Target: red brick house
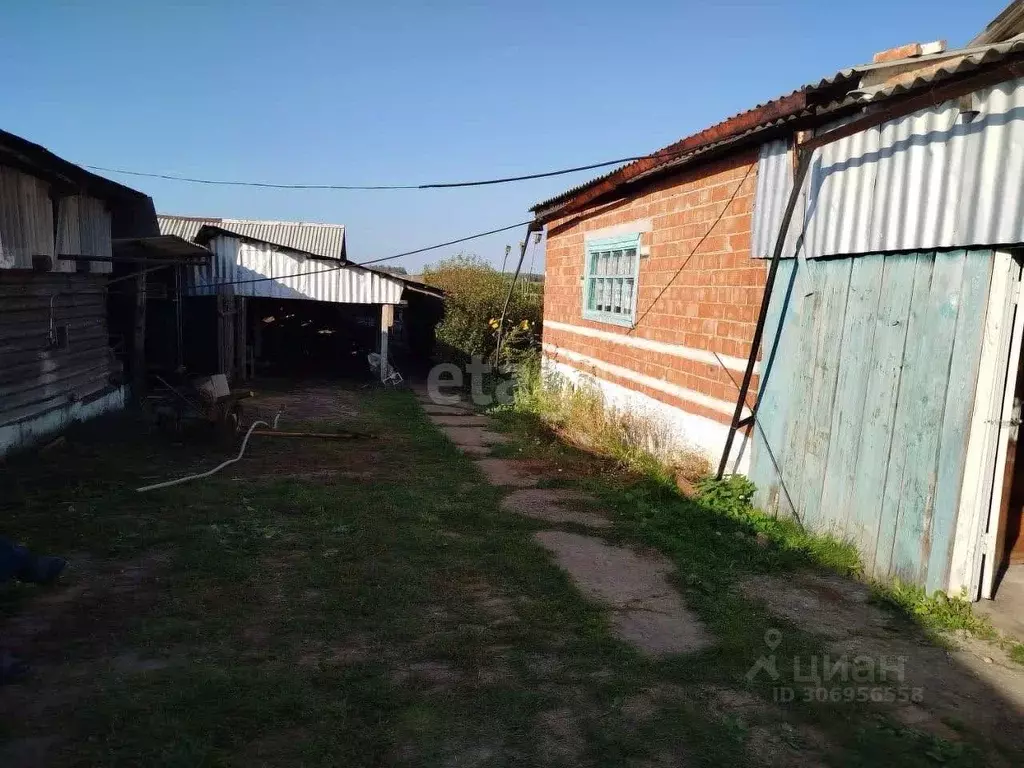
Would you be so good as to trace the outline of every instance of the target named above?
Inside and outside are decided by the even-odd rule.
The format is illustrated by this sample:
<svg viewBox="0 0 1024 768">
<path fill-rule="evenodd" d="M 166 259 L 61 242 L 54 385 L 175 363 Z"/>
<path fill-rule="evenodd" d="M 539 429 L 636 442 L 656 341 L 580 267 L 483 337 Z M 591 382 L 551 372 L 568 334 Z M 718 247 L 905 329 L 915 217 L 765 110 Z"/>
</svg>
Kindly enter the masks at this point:
<svg viewBox="0 0 1024 768">
<path fill-rule="evenodd" d="M 702 161 L 686 162 L 679 146 L 708 135 L 709 131 L 661 151 L 670 167 L 654 173 L 644 160 L 534 207 L 534 211 L 547 230 L 543 351 L 546 369 L 576 380 L 584 377 L 600 388 L 609 404 L 661 423 L 675 436 L 678 447 L 697 449 L 714 461 L 721 452 L 745 367 L 765 281 L 766 261 L 751 258 L 752 211 L 757 179 L 758 150 L 756 142 Z M 737 128 L 761 121 L 771 106 L 732 119 Z M 799 97 L 789 108 L 803 104 Z"/>
<path fill-rule="evenodd" d="M 660 422 L 676 447 L 697 450 L 716 464 L 722 455 L 750 352 L 779 225 L 792 185 L 795 143 L 830 133 L 846 120 L 871 120 L 889 110 L 908 110 L 941 83 L 965 80 L 996 57 L 1015 55 L 997 45 L 992 51 L 947 50 L 942 42 L 882 51 L 871 63 L 854 67 L 728 119 L 531 208 L 547 235 L 543 350 L 545 370 L 599 387 L 609 406 Z M 853 215 L 859 203 L 826 198 L 840 176 L 836 165 L 822 175 L 830 150 L 819 142 L 815 168 L 808 175 L 783 257 L 792 260 L 796 235 L 820 238 L 832 221 L 807 226 L 830 210 Z M 749 433 L 734 442 L 727 471 L 746 472 L 750 465 Z M 755 408 L 762 362 L 769 376 L 772 358 L 762 359 L 759 350 L 746 406 Z M 843 254 L 842 226 L 836 225 L 834 241 L 813 249 L 812 257 Z"/>
</svg>

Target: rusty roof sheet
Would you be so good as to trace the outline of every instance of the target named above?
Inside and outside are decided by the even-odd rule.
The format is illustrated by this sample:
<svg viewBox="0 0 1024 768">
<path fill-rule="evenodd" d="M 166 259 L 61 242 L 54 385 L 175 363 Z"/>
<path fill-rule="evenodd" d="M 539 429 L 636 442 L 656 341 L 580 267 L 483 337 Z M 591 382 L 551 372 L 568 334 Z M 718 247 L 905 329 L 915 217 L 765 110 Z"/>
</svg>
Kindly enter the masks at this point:
<svg viewBox="0 0 1024 768">
<path fill-rule="evenodd" d="M 545 211 L 557 205 L 560 209 L 572 200 L 574 209 L 583 208 L 591 201 L 618 187 L 688 163 L 701 155 L 795 121 L 811 118 L 833 119 L 868 103 L 874 103 L 927 87 L 1024 54 L 1024 34 L 1006 42 L 955 50 L 890 62 L 866 64 L 841 70 L 831 76 L 729 118 L 641 159 L 627 164 L 535 205 L 530 209 L 540 218 L 559 211 Z M 926 64 L 930 61 L 938 63 L 935 68 L 926 70 L 911 81 L 861 90 L 857 88 L 862 76 L 869 71 L 915 64 Z"/>
<path fill-rule="evenodd" d="M 236 219 L 209 217 L 200 217 L 157 214 L 161 233 L 177 235 L 193 242 L 203 226 L 213 226 L 230 233 L 323 258 L 346 260 L 345 226 L 337 224 Z"/>
</svg>

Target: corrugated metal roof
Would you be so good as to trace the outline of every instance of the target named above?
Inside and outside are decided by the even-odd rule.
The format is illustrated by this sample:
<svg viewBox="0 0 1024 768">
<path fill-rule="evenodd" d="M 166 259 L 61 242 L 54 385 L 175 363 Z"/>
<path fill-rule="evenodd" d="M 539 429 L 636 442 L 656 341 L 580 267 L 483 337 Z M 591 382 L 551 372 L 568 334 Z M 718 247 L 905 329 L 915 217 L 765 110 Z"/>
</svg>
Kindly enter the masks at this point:
<svg viewBox="0 0 1024 768">
<path fill-rule="evenodd" d="M 54 154 L 44 147 L 9 132 L 0 130 L 0 162 L 9 161 L 15 166 L 38 177 L 70 187 L 79 193 L 107 201 L 116 201 L 128 198 L 149 198 L 143 193 L 93 173 Z"/>
<path fill-rule="evenodd" d="M 193 295 L 213 295 L 219 293 L 251 297 L 301 299 L 339 303 L 380 304 L 399 304 L 406 281 L 370 269 L 348 264 L 343 265 L 336 260 L 317 260 L 304 253 L 244 236 L 235 236 L 224 229 L 211 229 L 208 244 L 213 257 L 210 263 L 192 268 L 189 274 L 189 292 Z"/>
<path fill-rule="evenodd" d="M 245 237 L 302 252 L 318 257 L 346 260 L 345 235 L 345 226 L 336 224 L 235 219 L 207 217 L 199 217 L 157 214 L 161 234 L 175 235 L 194 242 L 201 228 L 208 225 Z"/>
<path fill-rule="evenodd" d="M 979 113 L 970 120 L 962 118 L 957 101 L 947 101 L 848 135 L 817 150 L 788 233 L 783 256 L 794 257 L 796 242 L 801 241 L 804 255 L 811 259 L 838 255 L 993 246 L 1024 242 L 1024 191 L 1019 182 L 1024 173 L 1024 154 L 1009 149 L 1024 144 L 1024 120 L 1014 117 L 1024 112 L 1024 77 L 980 89 L 973 98 Z M 793 167 L 786 140 L 768 142 L 761 146 L 753 219 L 752 256 L 769 258 L 773 251 L 783 212 L 792 187 Z"/>
<path fill-rule="evenodd" d="M 699 132 L 658 150 L 648 157 L 633 161 L 570 189 L 554 197 L 536 204 L 531 210 L 536 211 L 567 200 L 595 185 L 637 168 L 657 155 L 668 155 L 669 159 L 641 173 L 645 175 L 651 171 L 679 164 L 690 158 L 697 150 L 683 154 L 677 151 L 678 146 L 704 133 L 721 134 L 726 133 L 729 127 L 745 119 L 762 113 L 766 115 L 764 124 L 769 125 L 783 120 L 776 114 L 772 115 L 773 109 L 786 101 L 801 95 L 802 89 L 761 104 L 732 116 Z M 717 141 L 709 141 L 707 146 L 721 144 L 725 137 Z M 748 129 L 739 133 L 745 133 L 753 129 Z M 798 114 L 803 110 L 796 110 Z"/>
<path fill-rule="evenodd" d="M 1024 54 L 1024 35 L 1002 43 L 973 47 L 878 64 L 867 64 L 845 69 L 783 97 L 767 102 L 657 151 L 647 158 L 627 164 L 533 206 L 531 210 L 539 214 L 542 210 L 567 202 L 598 185 L 607 186 L 611 189 L 690 162 L 696 157 L 719 147 L 786 124 L 810 118 L 833 119 L 869 103 L 875 103 L 921 89 Z M 934 61 L 937 65 L 908 81 L 861 90 L 856 89 L 863 75 L 875 70 L 890 69 L 911 64 L 916 66 Z M 700 144 L 691 151 L 673 156 L 674 148 L 709 132 L 720 137 Z M 787 111 L 778 109 L 786 100 L 802 94 L 807 100 L 806 108 Z M 730 127 L 742 121 L 748 123 L 743 130 L 730 132 Z M 633 171 L 643 162 L 651 166 L 639 173 Z M 764 115 L 764 119 L 749 126 L 750 119 Z M 658 155 L 669 156 L 661 162 L 652 162 Z"/>
</svg>

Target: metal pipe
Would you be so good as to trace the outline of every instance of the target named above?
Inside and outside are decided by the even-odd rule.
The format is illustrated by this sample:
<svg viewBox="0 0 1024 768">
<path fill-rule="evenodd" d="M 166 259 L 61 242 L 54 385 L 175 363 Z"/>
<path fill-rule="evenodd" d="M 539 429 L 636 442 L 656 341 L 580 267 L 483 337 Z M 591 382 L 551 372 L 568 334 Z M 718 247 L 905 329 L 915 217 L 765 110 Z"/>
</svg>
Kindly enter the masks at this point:
<svg viewBox="0 0 1024 768">
<path fill-rule="evenodd" d="M 724 476 L 735 435 L 743 418 L 743 410 L 756 364 L 772 293 L 791 220 L 797 204 L 813 152 L 803 150 L 797 145 L 798 158 L 791 192 L 782 219 L 765 285 L 749 356 L 741 384 L 736 407 L 730 426 L 717 474 L 718 480 Z M 760 397 L 758 397 L 752 410 L 751 419 L 755 420 Z"/>
</svg>

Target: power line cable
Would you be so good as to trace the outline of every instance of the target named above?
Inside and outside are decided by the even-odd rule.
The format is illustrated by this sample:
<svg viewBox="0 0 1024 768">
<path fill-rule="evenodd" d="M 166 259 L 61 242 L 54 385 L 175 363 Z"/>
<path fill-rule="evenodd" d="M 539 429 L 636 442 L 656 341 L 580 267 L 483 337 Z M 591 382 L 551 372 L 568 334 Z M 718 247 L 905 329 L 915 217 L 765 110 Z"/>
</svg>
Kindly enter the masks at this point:
<svg viewBox="0 0 1024 768">
<path fill-rule="evenodd" d="M 503 184 L 558 176 L 632 162 L 657 156 L 666 160 L 682 154 L 687 154 L 690 150 L 627 157 L 538 173 L 481 180 L 450 182 L 436 182 L 417 184 L 378 184 L 358 185 L 336 184 L 291 184 L 267 182 L 210 179 L 162 173 L 136 171 L 93 165 L 83 166 L 94 171 L 207 185 L 249 187 L 294 190 L 417 190 L 461 188 Z"/>
<path fill-rule="evenodd" d="M 526 226 L 532 222 L 532 219 L 519 223 L 449 241 L 439 244 L 426 247 L 360 263 L 356 266 L 365 266 L 402 257 L 416 254 L 456 244 Z"/>
<path fill-rule="evenodd" d="M 360 263 L 350 262 L 341 263 L 336 266 L 292 274 L 204 284 L 196 287 L 204 290 L 224 286 L 256 283 L 270 281 L 290 279 L 337 271 L 349 266 L 361 267 L 433 250 L 526 226 L 532 221 L 525 221 L 519 223 L 475 234 L 433 245 L 399 253 L 384 257 Z M 395 279 L 402 279 L 399 275 Z"/>
</svg>

